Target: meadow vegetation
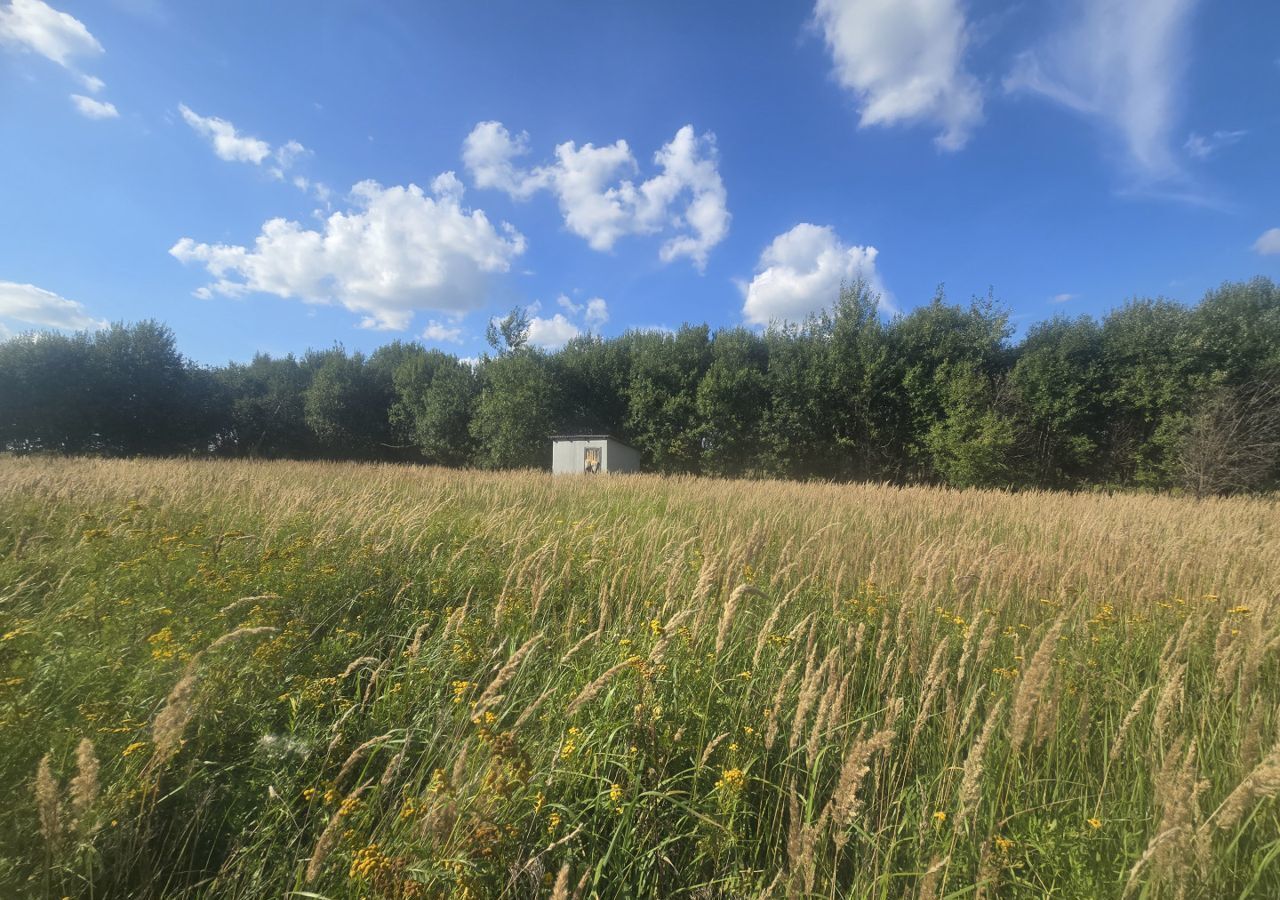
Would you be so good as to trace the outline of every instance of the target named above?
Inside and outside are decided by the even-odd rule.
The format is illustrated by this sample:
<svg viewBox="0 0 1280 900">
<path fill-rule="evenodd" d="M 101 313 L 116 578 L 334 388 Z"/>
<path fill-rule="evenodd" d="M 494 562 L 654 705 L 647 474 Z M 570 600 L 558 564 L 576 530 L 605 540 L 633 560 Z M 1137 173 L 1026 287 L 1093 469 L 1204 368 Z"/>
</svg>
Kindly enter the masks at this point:
<svg viewBox="0 0 1280 900">
<path fill-rule="evenodd" d="M 0 896 L 103 897 L 1235 897 L 1280 897 L 1280 510 L 1273 498 L 1206 499 L 729 481 L 649 476 L 589 479 L 344 463 L 125 461 L 0 459 L 0 853 Z"/>
<path fill-rule="evenodd" d="M 578 336 L 553 353 L 530 343 L 530 315 L 520 308 L 490 326 L 491 352 L 466 361 L 416 342 L 394 341 L 367 355 L 338 347 L 211 367 L 198 366 L 179 353 L 173 332 L 155 322 L 116 325 L 98 332 L 22 334 L 0 343 L 0 452 L 122 456 L 194 456 L 414 462 L 496 469 L 548 466 L 549 434 L 608 432 L 638 450 L 646 472 L 1008 488 L 1180 490 L 1200 496 L 1280 490 L 1280 284 L 1261 278 L 1221 285 L 1192 306 L 1161 298 L 1134 299 L 1096 319 L 1086 316 L 1027 323 L 1016 338 L 1010 314 L 990 297 L 956 305 L 942 293 L 901 315 L 884 316 L 879 297 L 863 281 L 845 285 L 829 307 L 799 323 L 777 323 L 764 330 L 687 324 L 675 329 Z"/>
</svg>

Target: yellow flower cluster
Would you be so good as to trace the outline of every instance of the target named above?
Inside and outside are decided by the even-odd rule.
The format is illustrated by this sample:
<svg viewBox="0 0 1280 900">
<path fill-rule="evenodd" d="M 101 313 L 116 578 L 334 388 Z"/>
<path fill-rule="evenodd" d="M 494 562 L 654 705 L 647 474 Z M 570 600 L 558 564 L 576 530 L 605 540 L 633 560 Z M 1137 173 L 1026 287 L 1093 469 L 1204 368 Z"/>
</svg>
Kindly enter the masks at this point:
<svg viewBox="0 0 1280 900">
<path fill-rule="evenodd" d="M 391 858 L 381 852 L 378 844 L 374 843 L 361 848 L 353 855 L 349 871 L 349 879 L 370 878 L 391 867 Z"/>
<path fill-rule="evenodd" d="M 357 810 L 362 803 L 359 797 L 349 795 L 343 799 L 338 810 L 337 814 L 344 817 L 348 816 Z"/>
<path fill-rule="evenodd" d="M 578 737 L 581 733 L 580 729 L 576 727 L 570 727 L 566 738 L 561 747 L 560 756 L 563 759 L 567 759 L 573 755 L 578 748 Z"/>
<path fill-rule="evenodd" d="M 746 776 L 742 769 L 735 767 L 723 770 L 720 778 L 714 785 L 715 790 L 736 793 L 741 791 L 746 786 Z"/>
</svg>

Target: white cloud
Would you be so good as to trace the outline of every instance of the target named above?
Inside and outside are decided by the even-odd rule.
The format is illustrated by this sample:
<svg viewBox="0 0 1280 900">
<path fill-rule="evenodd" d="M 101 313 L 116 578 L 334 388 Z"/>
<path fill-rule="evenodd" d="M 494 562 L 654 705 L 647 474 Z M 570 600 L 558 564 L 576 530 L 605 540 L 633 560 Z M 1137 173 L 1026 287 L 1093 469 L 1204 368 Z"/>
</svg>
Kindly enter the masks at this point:
<svg viewBox="0 0 1280 900">
<path fill-rule="evenodd" d="M 1069 302 L 1077 296 L 1072 293 L 1067 293 L 1065 292 L 1054 295 L 1050 300 L 1051 303 L 1062 303 Z"/>
<path fill-rule="evenodd" d="M 275 164 L 268 169 L 271 176 L 278 180 L 284 180 L 287 172 L 299 158 L 311 155 L 311 151 L 296 140 L 289 140 L 287 143 L 275 149 L 271 155 Z M 293 179 L 296 187 L 298 179 Z M 307 188 L 301 187 L 304 192 Z"/>
<path fill-rule="evenodd" d="M 1224 130 L 1217 130 L 1207 137 L 1194 132 L 1190 134 L 1183 147 L 1189 155 L 1196 159 L 1202 160 L 1208 158 L 1223 148 L 1236 144 L 1246 136 L 1248 132 L 1243 130 L 1228 131 Z"/>
<path fill-rule="evenodd" d="M 1280 228 L 1271 228 L 1262 234 L 1253 245 L 1253 249 L 1260 255 L 1280 255 Z"/>
<path fill-rule="evenodd" d="M 106 322 L 92 318 L 82 304 L 30 284 L 0 281 L 0 317 L 10 318 L 26 324 L 42 327 L 77 330 L 103 328 Z"/>
<path fill-rule="evenodd" d="M 105 82 L 101 79 L 95 76 L 89 75 L 81 75 L 81 80 L 87 90 L 91 93 L 99 93 L 105 86 Z"/>
<path fill-rule="evenodd" d="M 571 317 L 583 316 L 583 320 L 588 329 L 597 328 L 608 322 L 609 314 L 606 301 L 602 298 L 597 297 L 589 299 L 586 303 L 575 303 L 566 295 L 562 294 L 557 298 L 557 302 Z M 541 305 L 536 303 L 528 309 L 535 312 Z"/>
<path fill-rule="evenodd" d="M 545 349 L 555 349 L 562 346 L 571 339 L 580 335 L 582 331 L 562 314 L 556 313 L 551 318 L 534 317 L 530 319 L 530 324 L 528 340 L 531 345 Z"/>
<path fill-rule="evenodd" d="M 179 109 L 183 118 L 192 129 L 209 140 L 216 156 L 224 160 L 261 164 L 272 152 L 271 146 L 265 141 L 239 133 L 231 122 L 215 117 L 200 116 L 184 104 L 180 104 Z"/>
<path fill-rule="evenodd" d="M 1006 90 L 1037 93 L 1099 123 L 1119 140 L 1135 177 L 1147 182 L 1177 179 L 1182 173 L 1172 147 L 1171 133 L 1179 111 L 1181 77 L 1187 61 L 1191 16 L 1197 0 L 1074 0 L 1070 21 L 1040 47 L 1022 54 L 1005 83 Z"/>
<path fill-rule="evenodd" d="M 953 151 L 962 148 L 982 118 L 983 99 L 979 82 L 965 67 L 964 56 L 969 40 L 969 28 L 958 0 L 816 0 L 815 15 L 832 57 L 838 84 L 856 95 L 860 103 L 860 126 L 883 125 L 923 121 L 939 124 L 943 130 L 935 140 L 940 149 Z"/>
<path fill-rule="evenodd" d="M 632 179 L 640 169 L 625 139 L 601 147 L 567 141 L 555 147 L 555 163 L 530 169 L 517 165 L 518 158 L 528 154 L 528 134 L 512 136 L 500 122 L 479 122 L 463 143 L 463 160 L 477 187 L 498 189 L 521 201 L 546 188 L 556 195 L 566 227 L 597 251 L 608 251 L 625 235 L 672 233 L 658 253 L 665 263 L 686 256 L 700 271 L 705 268 L 709 251 L 726 236 L 731 218 L 726 206 L 727 195 L 718 171 L 715 137 L 709 133 L 698 136 L 691 125 L 684 126 L 653 158 L 662 171 L 637 185 Z"/>
<path fill-rule="evenodd" d="M 585 308 L 584 304 L 575 303 L 566 295 L 562 294 L 557 299 L 557 303 L 568 312 L 573 315 L 579 315 Z"/>
<path fill-rule="evenodd" d="M 498 189 L 520 199 L 525 199 L 543 185 L 538 178 L 532 177 L 531 173 L 516 166 L 515 159 L 528 153 L 528 134 L 523 132 L 513 138 L 501 122 L 487 121 L 476 125 L 464 141 L 462 158 L 477 187 Z"/>
<path fill-rule="evenodd" d="M 525 238 L 505 222 L 496 228 L 482 211 L 463 208 L 458 180 L 449 174 L 436 179 L 434 198 L 415 185 L 384 187 L 372 180 L 358 183 L 351 191 L 352 210 L 331 213 L 318 231 L 279 217 L 265 222 L 252 247 L 201 243 L 183 237 L 169 251 L 178 261 L 202 263 L 217 280 L 196 294 L 238 296 L 248 292 L 262 292 L 313 303 L 338 302 L 351 311 L 363 314 L 362 327 L 404 330 L 418 309 L 463 313 L 485 303 L 491 276 L 509 269 L 511 261 L 525 250 Z"/>
<path fill-rule="evenodd" d="M 767 324 L 775 320 L 800 321 L 810 314 L 833 305 L 839 295 L 841 284 L 862 277 L 873 291 L 881 294 L 881 305 L 892 312 L 893 306 L 875 268 L 878 252 L 875 247 L 844 246 L 832 227 L 801 223 L 789 231 L 777 236 L 761 255 L 755 276 L 745 288 L 744 318 L 751 324 Z"/>
<path fill-rule="evenodd" d="M 462 331 L 460 327 L 450 327 L 435 320 L 430 320 L 421 335 L 423 340 L 435 342 L 444 342 L 461 343 Z"/>
<path fill-rule="evenodd" d="M 73 94 L 71 100 L 80 114 L 91 119 L 104 119 L 117 118 L 119 114 L 116 107 L 111 102 L 99 101 L 83 95 Z"/>
<path fill-rule="evenodd" d="M 0 43 L 8 43 L 37 53 L 65 67 L 71 67 L 72 58 L 98 55 L 104 52 L 102 46 L 81 21 L 68 14 L 54 9 L 40 0 L 13 0 L 8 7 L 0 7 Z"/>
<path fill-rule="evenodd" d="M 586 313 L 585 320 L 588 325 L 594 327 L 598 327 L 604 325 L 609 320 L 609 315 L 606 300 L 597 297 L 589 300 L 586 307 Z"/>
</svg>

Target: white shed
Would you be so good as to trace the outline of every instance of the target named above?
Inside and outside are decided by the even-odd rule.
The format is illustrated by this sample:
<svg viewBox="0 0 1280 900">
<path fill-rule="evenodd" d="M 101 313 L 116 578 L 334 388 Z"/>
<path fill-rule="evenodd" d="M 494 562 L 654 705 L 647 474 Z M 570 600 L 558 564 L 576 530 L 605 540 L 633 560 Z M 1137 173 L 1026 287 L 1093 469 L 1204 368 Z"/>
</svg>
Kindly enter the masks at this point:
<svg viewBox="0 0 1280 900">
<path fill-rule="evenodd" d="M 552 436 L 552 474 L 565 474 L 580 475 L 585 474 L 638 472 L 640 468 L 640 458 L 637 451 L 606 434 L 570 434 Z"/>
</svg>

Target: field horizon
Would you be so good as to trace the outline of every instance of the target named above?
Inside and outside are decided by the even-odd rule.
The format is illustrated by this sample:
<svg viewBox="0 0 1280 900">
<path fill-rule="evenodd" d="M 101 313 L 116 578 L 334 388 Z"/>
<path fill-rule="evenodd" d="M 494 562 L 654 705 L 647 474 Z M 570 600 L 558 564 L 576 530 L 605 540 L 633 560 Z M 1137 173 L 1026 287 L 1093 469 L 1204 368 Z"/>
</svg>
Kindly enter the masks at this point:
<svg viewBox="0 0 1280 900">
<path fill-rule="evenodd" d="M 357 463 L 11 458 L 0 459 L 0 737 L 0 893 L 17 896 L 136 897 L 1266 897 L 1280 894 L 1280 504 L 1274 496 L 1194 499 L 1163 495 L 980 490 L 642 475 L 587 478 Z"/>
</svg>

